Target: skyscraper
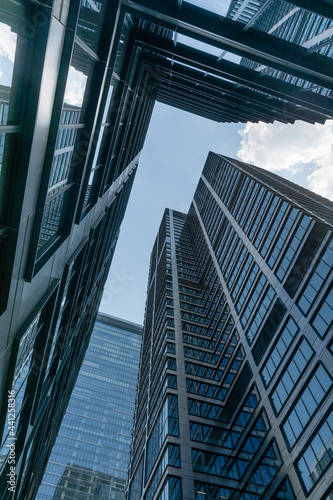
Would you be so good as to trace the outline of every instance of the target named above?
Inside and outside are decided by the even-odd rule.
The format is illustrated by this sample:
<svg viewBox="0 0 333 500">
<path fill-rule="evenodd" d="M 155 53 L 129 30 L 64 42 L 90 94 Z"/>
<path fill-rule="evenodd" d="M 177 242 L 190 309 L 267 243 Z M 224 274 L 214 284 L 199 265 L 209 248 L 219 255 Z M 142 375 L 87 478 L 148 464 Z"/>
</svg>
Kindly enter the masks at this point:
<svg viewBox="0 0 333 500">
<path fill-rule="evenodd" d="M 333 117 L 333 63 L 328 53 L 311 52 L 294 41 L 283 40 L 268 32 L 222 16 L 215 7 L 203 8 L 186 1 L 126 0 L 110 1 L 64 0 L 2 0 L 0 7 L 0 158 L 1 164 L 0 183 L 0 422 L 1 446 L 0 498 L 26 498 L 28 484 L 36 479 L 35 472 L 48 457 L 87 347 L 151 116 L 155 100 L 219 122 L 293 122 L 298 119 L 320 124 Z M 321 17 L 320 25 L 333 17 L 326 2 L 307 1 L 303 9 Z M 284 73 L 289 77 L 283 81 L 240 64 L 241 57 Z M 326 90 L 323 94 L 301 88 L 293 78 L 302 79 Z M 16 486 L 8 490 L 8 475 L 11 471 Z M 303 8 L 299 0 L 282 3 Z M 8 463 L 10 451 L 12 445 L 15 465 Z"/>
<path fill-rule="evenodd" d="M 142 327 L 138 325 L 103 314 L 98 314 L 88 348 L 74 388 L 44 475 L 36 500 L 58 499 L 97 500 L 123 500 L 126 487 L 132 426 L 142 335 Z M 31 490 L 29 494 L 32 499 L 35 492 Z"/>
<path fill-rule="evenodd" d="M 141 363 L 130 469 L 128 500 L 160 498 L 203 500 L 223 498 L 233 499 L 329 500 L 333 486 L 333 400 L 332 396 L 333 252 L 333 203 L 275 175 L 256 167 L 210 152 L 188 215 L 166 209 L 151 255 Z"/>
</svg>

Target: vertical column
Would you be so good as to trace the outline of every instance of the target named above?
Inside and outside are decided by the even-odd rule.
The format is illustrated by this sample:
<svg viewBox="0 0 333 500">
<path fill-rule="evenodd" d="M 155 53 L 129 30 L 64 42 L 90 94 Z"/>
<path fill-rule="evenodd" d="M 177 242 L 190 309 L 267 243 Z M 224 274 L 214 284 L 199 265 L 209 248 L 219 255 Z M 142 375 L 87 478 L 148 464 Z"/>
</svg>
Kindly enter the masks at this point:
<svg viewBox="0 0 333 500">
<path fill-rule="evenodd" d="M 183 500 L 193 500 L 195 497 L 193 475 L 191 451 L 191 444 L 189 431 L 188 408 L 187 403 L 186 380 L 184 357 L 182 333 L 182 328 L 179 293 L 176 248 L 173 220 L 173 213 L 171 209 L 170 213 L 171 257 L 172 263 L 173 294 L 174 308 L 175 336 L 177 363 L 177 375 L 178 401 L 179 421 L 181 452 L 181 470 L 182 482 Z"/>
</svg>

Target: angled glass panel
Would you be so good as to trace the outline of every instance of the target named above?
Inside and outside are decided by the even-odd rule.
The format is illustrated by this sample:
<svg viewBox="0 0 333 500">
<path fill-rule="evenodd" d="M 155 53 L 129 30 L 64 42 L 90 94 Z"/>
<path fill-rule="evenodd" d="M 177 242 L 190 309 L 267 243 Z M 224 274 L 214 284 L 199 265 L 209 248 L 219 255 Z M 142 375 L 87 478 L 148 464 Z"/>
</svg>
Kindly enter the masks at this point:
<svg viewBox="0 0 333 500">
<path fill-rule="evenodd" d="M 87 45 L 96 53 L 97 53 L 100 40 L 106 5 L 106 0 L 81 0 L 78 21 L 76 31 L 77 34 L 82 40 Z"/>
<path fill-rule="evenodd" d="M 333 435 L 333 412 L 331 412 L 324 420 L 299 458 L 296 466 L 301 477 L 302 481 L 302 486 L 305 494 L 307 495 L 333 460 L 333 443 L 332 439 Z"/>
<path fill-rule="evenodd" d="M 209 54 L 214 55 L 218 57 L 221 55 L 221 49 L 195 39 L 187 36 L 186 35 L 178 34 L 177 41 L 179 43 L 187 45 L 192 48 L 194 48 Z"/>
</svg>

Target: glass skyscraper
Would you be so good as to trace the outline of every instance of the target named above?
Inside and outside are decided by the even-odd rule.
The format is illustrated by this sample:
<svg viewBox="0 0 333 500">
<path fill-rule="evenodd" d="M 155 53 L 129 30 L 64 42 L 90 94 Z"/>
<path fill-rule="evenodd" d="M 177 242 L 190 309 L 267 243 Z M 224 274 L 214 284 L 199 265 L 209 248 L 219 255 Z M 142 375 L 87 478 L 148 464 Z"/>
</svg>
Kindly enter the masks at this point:
<svg viewBox="0 0 333 500">
<path fill-rule="evenodd" d="M 103 314 L 98 314 L 88 348 L 76 382 L 41 484 L 36 497 L 37 500 L 123 500 L 127 478 L 132 426 L 142 335 L 142 328 L 138 325 Z"/>
<path fill-rule="evenodd" d="M 132 450 L 128 499 L 216 500 L 222 498 L 233 500 L 277 499 L 282 500 L 331 500 L 333 484 L 333 350 L 332 346 L 333 304 L 333 203 L 262 169 L 210 152 L 188 214 L 166 209 L 151 255 L 147 301 Z"/>
</svg>

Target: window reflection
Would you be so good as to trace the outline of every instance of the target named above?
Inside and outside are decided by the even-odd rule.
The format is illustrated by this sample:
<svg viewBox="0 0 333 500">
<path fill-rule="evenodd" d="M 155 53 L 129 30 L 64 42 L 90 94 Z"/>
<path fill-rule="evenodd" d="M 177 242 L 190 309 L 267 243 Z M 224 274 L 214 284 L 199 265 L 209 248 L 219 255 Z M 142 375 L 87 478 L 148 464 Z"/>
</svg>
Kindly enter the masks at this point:
<svg viewBox="0 0 333 500">
<path fill-rule="evenodd" d="M 64 230 L 64 209 L 70 196 L 70 189 L 72 185 L 70 181 L 71 169 L 73 153 L 77 139 L 77 130 L 84 121 L 84 117 L 88 102 L 88 83 L 93 77 L 93 72 L 95 64 L 95 60 L 85 52 L 75 43 L 71 63 L 68 74 L 64 97 L 64 102 L 62 111 L 51 169 L 47 197 L 45 205 L 41 230 L 38 244 L 39 256 L 47 248 L 52 245 L 52 243 Z M 45 242 L 50 244 L 45 248 Z"/>
<path fill-rule="evenodd" d="M 94 63 L 94 59 L 85 52 L 80 46 L 75 43 L 70 67 L 67 78 L 64 99 L 64 105 L 63 110 L 68 109 L 68 111 L 78 112 L 79 111 L 83 112 L 83 108 L 86 103 L 85 97 L 88 79 L 93 77 Z M 80 114 L 78 120 L 77 113 L 75 113 L 75 120 L 68 123 L 78 123 L 80 120 Z"/>
<path fill-rule="evenodd" d="M 17 41 L 17 35 L 13 30 L 12 32 L 12 27 L 7 24 L 0 22 L 0 91 L 2 91 L 3 87 L 9 90 L 12 84 L 12 80 Z"/>
<path fill-rule="evenodd" d="M 80 108 L 82 107 L 83 99 L 87 81 L 87 75 L 72 66 L 69 69 L 69 71 L 66 86 L 64 101 L 65 105 L 69 105 L 76 106 Z"/>
<path fill-rule="evenodd" d="M 4 86 L 5 85 L 0 85 L 0 126 L 3 125 L 7 125 L 8 117 L 9 106 L 10 92 L 10 87 Z M 1 81 L 1 71 L 3 71 L 0 65 L 0 79 Z M 0 58 L 0 63 L 1 65 L 1 56 Z"/>
<path fill-rule="evenodd" d="M 3 161 L 4 153 L 5 142 L 6 134 L 2 133 L 1 135 L 0 133 L 0 176 L 1 174 Z"/>
</svg>

